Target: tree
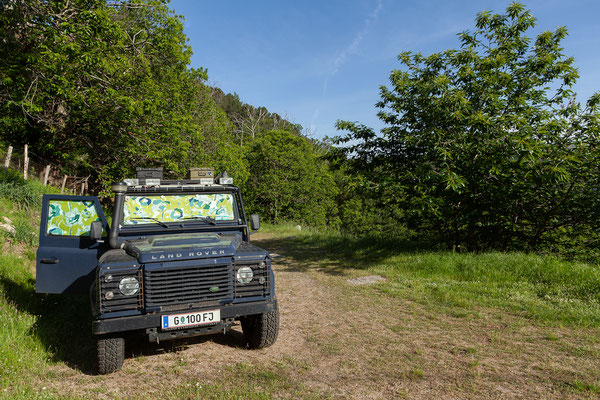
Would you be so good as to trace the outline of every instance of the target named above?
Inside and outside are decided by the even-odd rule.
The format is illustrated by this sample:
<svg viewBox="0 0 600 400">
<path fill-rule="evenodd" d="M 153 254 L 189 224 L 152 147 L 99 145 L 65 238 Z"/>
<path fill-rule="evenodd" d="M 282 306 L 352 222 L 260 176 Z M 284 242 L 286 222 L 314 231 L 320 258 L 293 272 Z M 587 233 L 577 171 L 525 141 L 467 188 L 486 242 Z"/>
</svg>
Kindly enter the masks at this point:
<svg viewBox="0 0 600 400">
<path fill-rule="evenodd" d="M 461 48 L 427 56 L 405 52 L 398 56 L 403 68 L 390 72 L 390 87 L 381 86 L 381 99 L 378 103 L 379 117 L 386 125 L 379 135 L 369 128 L 358 123 L 338 121 L 337 127 L 350 133 L 337 139 L 337 144 L 346 144 L 342 151 L 350 158 L 355 170 L 364 173 L 372 183 L 376 198 L 387 199 L 387 206 L 404 209 L 404 218 L 409 226 L 422 232 L 437 232 L 448 245 L 462 245 L 472 250 L 485 249 L 536 248 L 559 233 L 566 234 L 579 226 L 589 226 L 597 222 L 598 160 L 599 94 L 595 94 L 582 106 L 571 89 L 578 76 L 573 59 L 564 55 L 560 43 L 568 33 L 564 27 L 540 33 L 532 43 L 525 33 L 535 26 L 535 19 L 521 4 L 513 3 L 506 8 L 506 14 L 479 13 L 476 18 L 476 30 L 460 33 Z"/>
<path fill-rule="evenodd" d="M 287 117 L 283 118 L 279 115 L 275 113 L 271 113 L 264 107 L 256 107 L 242 102 L 237 93 L 232 93 L 224 94 L 222 90 L 215 87 L 211 87 L 211 94 L 216 103 L 224 110 L 232 122 L 241 147 L 249 143 L 251 144 L 255 137 L 266 132 L 278 130 L 286 130 L 298 134 L 302 131 L 302 127 L 289 121 Z M 250 136 L 251 140 L 244 140 L 244 135 Z"/>
<path fill-rule="evenodd" d="M 239 114 L 234 116 L 232 120 L 238 127 L 238 132 L 240 136 L 240 146 L 243 146 L 243 140 L 244 134 L 249 134 L 254 139 L 261 124 L 267 115 L 268 113 L 267 109 L 263 107 L 256 108 L 249 105 L 245 105 L 243 115 Z"/>
<path fill-rule="evenodd" d="M 28 143 L 39 156 L 62 166 L 66 173 L 89 174 L 105 183 L 133 175 L 136 166 L 164 166 L 170 175 L 183 178 L 189 167 L 210 164 L 226 169 L 237 178 L 245 179 L 246 173 L 241 150 L 233 144 L 232 126 L 226 115 L 214 102 L 206 85 L 206 70 L 189 68 L 191 52 L 184 33 L 182 21 L 168 8 L 166 0 L 128 1 L 106 2 L 102 0 L 32 1 L 16 0 L 0 4 L 0 93 L 0 139 L 15 144 Z"/>
<path fill-rule="evenodd" d="M 248 207 L 255 212 L 259 212 L 269 220 L 273 222 L 288 220 L 306 223 L 313 226 L 323 226 L 329 223 L 334 215 L 334 199 L 336 188 L 331 174 L 325 161 L 321 159 L 310 141 L 303 137 L 284 130 L 267 132 L 256 138 L 248 152 L 249 176 L 245 193 Z"/>
</svg>

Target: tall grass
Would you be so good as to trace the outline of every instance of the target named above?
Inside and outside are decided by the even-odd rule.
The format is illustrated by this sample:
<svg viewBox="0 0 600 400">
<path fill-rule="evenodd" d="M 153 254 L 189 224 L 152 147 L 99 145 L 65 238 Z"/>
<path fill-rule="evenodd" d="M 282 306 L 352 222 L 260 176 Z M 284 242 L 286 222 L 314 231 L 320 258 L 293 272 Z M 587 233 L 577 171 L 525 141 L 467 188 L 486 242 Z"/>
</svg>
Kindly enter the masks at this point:
<svg viewBox="0 0 600 400">
<path fill-rule="evenodd" d="M 44 390 L 40 382 L 44 381 L 48 365 L 53 363 L 55 359 L 66 359 L 82 367 L 86 367 L 86 362 L 80 359 L 89 353 L 88 332 L 81 332 L 82 312 L 84 319 L 89 312 L 87 300 L 79 301 L 73 298 L 45 296 L 35 294 L 35 280 L 31 269 L 33 265 L 38 238 L 41 198 L 43 193 L 58 193 L 58 189 L 43 185 L 35 179 L 25 181 L 16 171 L 0 169 L 0 222 L 5 222 L 3 217 L 8 218 L 15 232 L 0 230 L 0 240 L 4 253 L 0 253 L 0 398 L 23 399 L 36 399 L 65 398 L 54 391 Z M 70 358 L 62 356 L 66 347 L 72 347 L 76 350 L 69 349 Z"/>
<path fill-rule="evenodd" d="M 501 253 L 463 254 L 444 252 L 428 253 L 396 254 L 369 268 L 372 272 L 381 274 L 390 280 L 380 290 L 394 296 L 404 296 L 419 300 L 431 301 L 445 305 L 472 308 L 478 306 L 499 307 L 524 316 L 546 321 L 558 321 L 572 325 L 585 326 L 600 326 L 600 270 L 595 266 L 532 254 L 516 253 Z"/>
<path fill-rule="evenodd" d="M 337 232 L 309 229 L 296 230 L 293 224 L 282 226 L 265 225 L 265 231 L 288 239 L 278 239 L 272 244 L 292 246 L 291 255 L 304 265 L 317 265 L 323 271 L 349 275 L 380 274 L 388 280 L 374 286 L 375 290 L 396 297 L 402 297 L 425 303 L 469 309 L 480 307 L 496 307 L 543 321 L 551 321 L 580 326 L 600 326 L 600 269 L 597 265 L 568 261 L 555 257 L 521 253 L 460 253 L 442 250 L 433 251 L 436 247 L 436 243 L 418 242 L 398 237 L 372 236 L 355 237 Z"/>
<path fill-rule="evenodd" d="M 45 193 L 58 193 L 58 189 L 49 186 L 45 186 L 37 180 L 24 180 L 19 172 L 10 169 L 0 168 L 0 198 L 4 198 L 10 200 L 20 209 L 39 209 L 41 205 L 41 196 Z"/>
<path fill-rule="evenodd" d="M 49 356 L 41 342 L 33 333 L 36 328 L 37 316 L 29 311 L 35 300 L 35 282 L 25 266 L 23 258 L 12 255 L 1 254 L 0 260 L 0 387 L 5 388 L 26 385 L 23 375 L 25 371 L 38 370 L 45 365 Z"/>
</svg>

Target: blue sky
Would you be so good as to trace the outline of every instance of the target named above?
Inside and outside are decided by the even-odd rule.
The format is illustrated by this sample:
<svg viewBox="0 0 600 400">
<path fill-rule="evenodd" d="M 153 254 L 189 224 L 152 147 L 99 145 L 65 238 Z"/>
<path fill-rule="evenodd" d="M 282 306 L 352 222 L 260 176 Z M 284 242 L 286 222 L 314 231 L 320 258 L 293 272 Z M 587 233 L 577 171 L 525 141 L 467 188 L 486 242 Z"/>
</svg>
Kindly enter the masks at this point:
<svg viewBox="0 0 600 400">
<path fill-rule="evenodd" d="M 242 101 L 257 106 L 262 106 L 310 129 L 313 136 L 318 138 L 340 134 L 334 128 L 335 120 L 342 119 L 360 122 L 377 129 L 381 128 L 374 105 L 379 100 L 379 86 L 387 84 L 390 70 L 401 67 L 396 58 L 401 51 L 421 52 L 427 54 L 460 46 L 456 34 L 474 27 L 474 18 L 480 10 L 503 12 L 509 2 L 489 0 L 471 1 L 407 1 L 379 0 L 319 1 L 216 1 L 172 0 L 170 7 L 185 18 L 185 32 L 193 49 L 192 66 L 207 68 L 210 84 L 215 84 L 225 91 L 238 93 Z M 600 1 L 535 0 L 524 3 L 537 19 L 536 32 L 567 25 L 569 36 L 563 41 L 564 53 L 573 57 L 581 75 L 575 88 L 581 101 L 600 89 Z"/>
</svg>

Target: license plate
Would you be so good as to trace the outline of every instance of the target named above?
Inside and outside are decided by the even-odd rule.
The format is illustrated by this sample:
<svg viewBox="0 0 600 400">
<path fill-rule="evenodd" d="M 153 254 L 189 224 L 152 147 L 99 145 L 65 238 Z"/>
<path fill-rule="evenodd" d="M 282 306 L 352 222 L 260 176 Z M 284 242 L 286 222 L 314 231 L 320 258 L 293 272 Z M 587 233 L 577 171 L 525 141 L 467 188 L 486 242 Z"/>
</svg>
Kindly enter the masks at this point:
<svg viewBox="0 0 600 400">
<path fill-rule="evenodd" d="M 213 324 L 220 321 L 220 309 L 213 310 L 171 315 L 162 315 L 162 329 L 171 329 Z"/>
</svg>

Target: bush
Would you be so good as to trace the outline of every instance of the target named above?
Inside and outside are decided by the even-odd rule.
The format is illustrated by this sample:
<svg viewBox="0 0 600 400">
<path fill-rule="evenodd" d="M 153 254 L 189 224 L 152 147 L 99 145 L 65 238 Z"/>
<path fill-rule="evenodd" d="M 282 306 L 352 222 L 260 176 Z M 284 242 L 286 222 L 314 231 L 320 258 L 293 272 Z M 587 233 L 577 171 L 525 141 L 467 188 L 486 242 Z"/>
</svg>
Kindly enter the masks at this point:
<svg viewBox="0 0 600 400">
<path fill-rule="evenodd" d="M 2 168 L 0 171 L 0 184 L 4 184 L 6 183 L 24 185 L 26 184 L 26 181 L 23 179 L 22 174 L 18 171 L 11 169 Z"/>
<path fill-rule="evenodd" d="M 14 222 L 15 234 L 11 236 L 13 237 L 15 241 L 26 244 L 32 246 L 38 246 L 38 232 L 29 222 L 22 218 L 17 218 Z"/>
<path fill-rule="evenodd" d="M 21 209 L 39 209 L 41 206 L 41 198 L 44 193 L 59 193 L 58 189 L 49 186 L 45 186 L 36 180 L 24 180 L 20 172 L 10 169 L 0 169 L 0 196 L 9 200 L 16 206 Z"/>
<path fill-rule="evenodd" d="M 26 184 L 22 185 L 13 183 L 0 183 L 0 196 L 10 200 L 18 207 L 22 209 L 37 208 L 41 208 L 41 193 L 32 186 Z"/>
</svg>

